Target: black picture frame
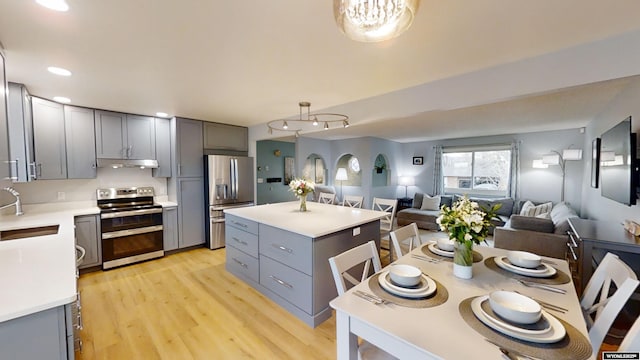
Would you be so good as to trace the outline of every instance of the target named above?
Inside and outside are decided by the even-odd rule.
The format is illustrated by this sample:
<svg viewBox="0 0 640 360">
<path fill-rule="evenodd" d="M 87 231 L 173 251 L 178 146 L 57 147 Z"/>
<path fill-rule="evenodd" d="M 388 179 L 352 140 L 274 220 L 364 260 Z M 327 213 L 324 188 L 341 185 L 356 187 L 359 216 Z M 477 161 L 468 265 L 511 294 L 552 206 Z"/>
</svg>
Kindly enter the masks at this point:
<svg viewBox="0 0 640 360">
<path fill-rule="evenodd" d="M 600 159 L 601 139 L 596 137 L 592 142 L 591 171 L 591 188 L 598 188 L 599 186 Z"/>
<path fill-rule="evenodd" d="M 417 156 L 413 157 L 413 165 L 422 165 L 424 164 L 422 156 Z"/>
</svg>

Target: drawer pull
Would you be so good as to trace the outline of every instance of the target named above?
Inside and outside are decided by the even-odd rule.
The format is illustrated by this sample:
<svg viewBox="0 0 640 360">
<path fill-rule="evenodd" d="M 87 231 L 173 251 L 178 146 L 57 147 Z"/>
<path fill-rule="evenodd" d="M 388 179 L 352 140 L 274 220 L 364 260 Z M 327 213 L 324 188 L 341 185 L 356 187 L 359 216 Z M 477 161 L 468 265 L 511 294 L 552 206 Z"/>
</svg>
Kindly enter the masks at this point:
<svg viewBox="0 0 640 360">
<path fill-rule="evenodd" d="M 567 244 L 568 247 L 571 252 L 573 259 L 577 261 L 578 259 L 578 258 L 573 248 L 570 244 Z"/>
<path fill-rule="evenodd" d="M 236 225 L 241 227 L 246 228 L 249 226 L 247 225 L 239 222 L 233 221 L 231 222 Z"/>
<path fill-rule="evenodd" d="M 243 245 L 247 245 L 249 244 L 245 241 L 239 240 L 238 238 L 234 237 L 231 238 L 238 243 L 242 244 Z"/>
<path fill-rule="evenodd" d="M 284 246 L 273 243 L 272 246 L 280 250 L 287 252 L 291 254 L 293 253 L 293 250 L 289 248 L 285 247 Z"/>
<path fill-rule="evenodd" d="M 293 289 L 293 286 L 290 284 L 272 275 L 269 275 L 269 279 L 270 278 L 279 284 L 287 288 L 292 289 Z"/>
<path fill-rule="evenodd" d="M 572 232 L 568 232 L 569 237 L 573 245 L 573 247 L 577 248 L 578 246 L 575 240 L 574 235 Z"/>
<path fill-rule="evenodd" d="M 246 269 L 248 269 L 248 265 L 235 258 L 232 258 L 234 262 L 235 262 L 241 266 L 242 267 Z"/>
</svg>

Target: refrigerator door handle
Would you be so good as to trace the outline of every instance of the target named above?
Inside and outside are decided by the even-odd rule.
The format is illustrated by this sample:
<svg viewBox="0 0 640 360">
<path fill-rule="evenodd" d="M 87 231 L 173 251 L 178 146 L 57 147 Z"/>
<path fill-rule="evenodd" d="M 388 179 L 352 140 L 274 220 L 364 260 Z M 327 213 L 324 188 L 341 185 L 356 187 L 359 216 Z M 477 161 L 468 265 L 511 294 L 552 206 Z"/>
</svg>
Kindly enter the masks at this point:
<svg viewBox="0 0 640 360">
<path fill-rule="evenodd" d="M 235 190 L 234 195 L 234 199 L 237 200 L 238 198 L 239 181 L 238 178 L 238 160 L 234 158 L 233 160 L 234 164 L 234 188 Z"/>
<path fill-rule="evenodd" d="M 234 163 L 233 159 L 229 159 L 230 170 L 229 177 L 230 184 L 231 190 L 230 198 L 233 199 L 235 198 L 234 193 L 235 195 L 235 172 Z"/>
</svg>

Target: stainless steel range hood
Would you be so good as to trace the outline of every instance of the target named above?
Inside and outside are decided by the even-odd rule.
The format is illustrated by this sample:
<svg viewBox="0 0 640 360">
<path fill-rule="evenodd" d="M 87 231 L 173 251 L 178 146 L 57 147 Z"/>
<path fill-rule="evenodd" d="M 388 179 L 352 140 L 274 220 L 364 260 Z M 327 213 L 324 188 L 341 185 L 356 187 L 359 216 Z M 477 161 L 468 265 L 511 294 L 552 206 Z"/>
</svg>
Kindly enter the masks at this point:
<svg viewBox="0 0 640 360">
<path fill-rule="evenodd" d="M 146 168 L 159 168 L 157 160 L 144 160 L 122 159 L 112 159 L 98 158 L 97 161 L 97 168 L 132 168 L 134 167 L 143 169 Z"/>
</svg>

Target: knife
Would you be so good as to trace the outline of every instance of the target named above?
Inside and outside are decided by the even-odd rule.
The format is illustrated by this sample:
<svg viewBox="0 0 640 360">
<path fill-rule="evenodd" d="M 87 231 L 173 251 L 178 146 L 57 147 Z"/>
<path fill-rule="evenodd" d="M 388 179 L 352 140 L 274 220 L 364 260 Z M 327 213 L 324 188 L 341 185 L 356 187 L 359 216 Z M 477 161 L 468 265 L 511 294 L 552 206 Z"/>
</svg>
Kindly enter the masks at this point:
<svg viewBox="0 0 640 360">
<path fill-rule="evenodd" d="M 376 297 L 372 295 L 359 290 L 355 290 L 353 294 L 377 305 L 383 303 L 384 301 L 383 299 Z"/>
</svg>

